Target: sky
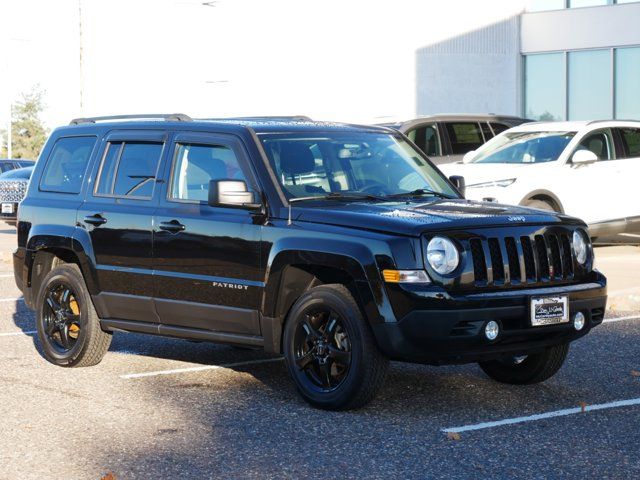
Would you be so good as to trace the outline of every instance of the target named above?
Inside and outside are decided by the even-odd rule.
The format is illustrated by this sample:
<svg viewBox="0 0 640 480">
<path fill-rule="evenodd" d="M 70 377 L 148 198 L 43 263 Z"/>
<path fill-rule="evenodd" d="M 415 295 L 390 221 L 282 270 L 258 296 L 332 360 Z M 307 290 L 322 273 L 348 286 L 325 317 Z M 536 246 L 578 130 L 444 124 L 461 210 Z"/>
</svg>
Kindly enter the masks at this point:
<svg viewBox="0 0 640 480">
<path fill-rule="evenodd" d="M 50 129 L 67 123 L 73 117 L 133 113 L 180 112 L 196 117 L 305 114 L 317 119 L 368 123 L 415 116 L 415 55 L 418 48 L 482 27 L 521 12 L 525 1 L 515 0 L 367 0 L 219 0 L 203 5 L 206 0 L 0 0 L 0 121 L 6 125 L 10 103 L 37 84 L 45 91 L 46 109 L 42 117 Z M 82 12 L 82 43 L 80 39 L 80 5 Z M 82 76 L 80 66 L 80 44 L 83 52 Z"/>
</svg>

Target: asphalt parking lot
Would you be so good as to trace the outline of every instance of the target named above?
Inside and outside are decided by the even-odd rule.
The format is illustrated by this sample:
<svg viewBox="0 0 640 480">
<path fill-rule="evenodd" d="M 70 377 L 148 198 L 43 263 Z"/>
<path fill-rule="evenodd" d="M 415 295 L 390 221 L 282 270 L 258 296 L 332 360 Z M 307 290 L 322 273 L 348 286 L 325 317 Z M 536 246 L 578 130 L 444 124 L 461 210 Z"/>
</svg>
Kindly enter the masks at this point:
<svg viewBox="0 0 640 480">
<path fill-rule="evenodd" d="M 20 299 L 8 260 L 15 241 L 13 229 L 0 229 L 0 364 L 0 479 L 98 479 L 110 473 L 117 479 L 144 478 L 535 478 L 563 477 L 640 478 L 640 300 L 640 247 L 604 247 L 596 250 L 598 267 L 610 277 L 610 291 L 615 294 L 604 325 L 574 344 L 567 362 L 557 376 L 540 385 L 521 387 L 500 385 L 488 379 L 477 366 L 434 367 L 394 363 L 382 393 L 364 410 L 342 413 L 313 410 L 298 397 L 281 360 L 257 351 L 132 334 L 115 333 L 110 352 L 99 366 L 83 369 L 63 369 L 49 364 L 38 354 L 33 315 Z"/>
</svg>

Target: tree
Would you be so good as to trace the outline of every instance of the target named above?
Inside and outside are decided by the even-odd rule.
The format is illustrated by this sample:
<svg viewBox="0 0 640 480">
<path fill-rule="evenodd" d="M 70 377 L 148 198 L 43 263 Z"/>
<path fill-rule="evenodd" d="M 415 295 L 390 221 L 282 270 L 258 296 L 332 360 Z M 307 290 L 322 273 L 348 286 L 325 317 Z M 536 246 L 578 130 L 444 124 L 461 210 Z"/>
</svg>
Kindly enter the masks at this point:
<svg viewBox="0 0 640 480">
<path fill-rule="evenodd" d="M 42 122 L 40 115 L 44 108 L 44 103 L 43 101 L 44 93 L 39 87 L 34 87 L 30 92 L 21 94 L 21 100 L 17 101 L 12 107 L 12 158 L 37 159 L 41 149 L 45 142 L 48 134 L 48 131 Z M 2 131 L 3 143 L 2 156 L 7 156 L 6 139 L 6 131 Z"/>
</svg>

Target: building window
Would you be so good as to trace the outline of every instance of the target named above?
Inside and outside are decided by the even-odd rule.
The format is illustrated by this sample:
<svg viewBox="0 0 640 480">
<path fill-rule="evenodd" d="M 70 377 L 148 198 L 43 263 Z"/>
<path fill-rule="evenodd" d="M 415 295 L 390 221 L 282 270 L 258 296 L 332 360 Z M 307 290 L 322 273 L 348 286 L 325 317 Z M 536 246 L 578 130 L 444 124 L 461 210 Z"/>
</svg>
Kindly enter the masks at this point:
<svg viewBox="0 0 640 480">
<path fill-rule="evenodd" d="M 568 120 L 586 120 L 609 119 L 613 118 L 611 62 L 611 50 L 594 50 L 590 51 L 570 52 L 568 56 Z"/>
<path fill-rule="evenodd" d="M 608 5 L 614 4 L 612 0 L 569 0 L 569 8 L 575 8 L 595 6 Z"/>
<path fill-rule="evenodd" d="M 546 121 L 564 120 L 566 107 L 565 90 L 566 81 L 565 76 L 565 55 L 561 53 L 553 53 L 549 54 L 542 54 L 528 55 L 525 60 L 525 114 L 527 118 Z"/>
<path fill-rule="evenodd" d="M 616 49 L 615 54 L 615 117 L 621 119 L 640 119 L 640 94 L 638 90 L 640 83 L 640 47 L 634 48 L 624 48 Z"/>
<path fill-rule="evenodd" d="M 620 4 L 639 2 L 640 0 L 529 0 L 527 7 L 527 11 L 532 12 L 542 11 L 557 10 L 568 8 L 576 8 Z"/>
</svg>

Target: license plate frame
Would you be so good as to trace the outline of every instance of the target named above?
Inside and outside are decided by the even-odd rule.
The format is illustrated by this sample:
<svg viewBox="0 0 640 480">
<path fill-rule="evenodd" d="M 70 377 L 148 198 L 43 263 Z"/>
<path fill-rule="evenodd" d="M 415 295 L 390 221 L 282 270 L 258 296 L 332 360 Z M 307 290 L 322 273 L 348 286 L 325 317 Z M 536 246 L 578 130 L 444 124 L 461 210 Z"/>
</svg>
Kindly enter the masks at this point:
<svg viewBox="0 0 640 480">
<path fill-rule="evenodd" d="M 2 203 L 1 208 L 1 213 L 4 214 L 13 214 L 14 212 L 14 207 L 13 203 Z"/>
<path fill-rule="evenodd" d="M 530 322 L 532 327 L 537 327 L 550 326 L 568 323 L 570 321 L 569 300 L 567 295 L 548 295 L 546 296 L 536 296 L 530 297 L 529 303 L 530 317 Z"/>
</svg>

